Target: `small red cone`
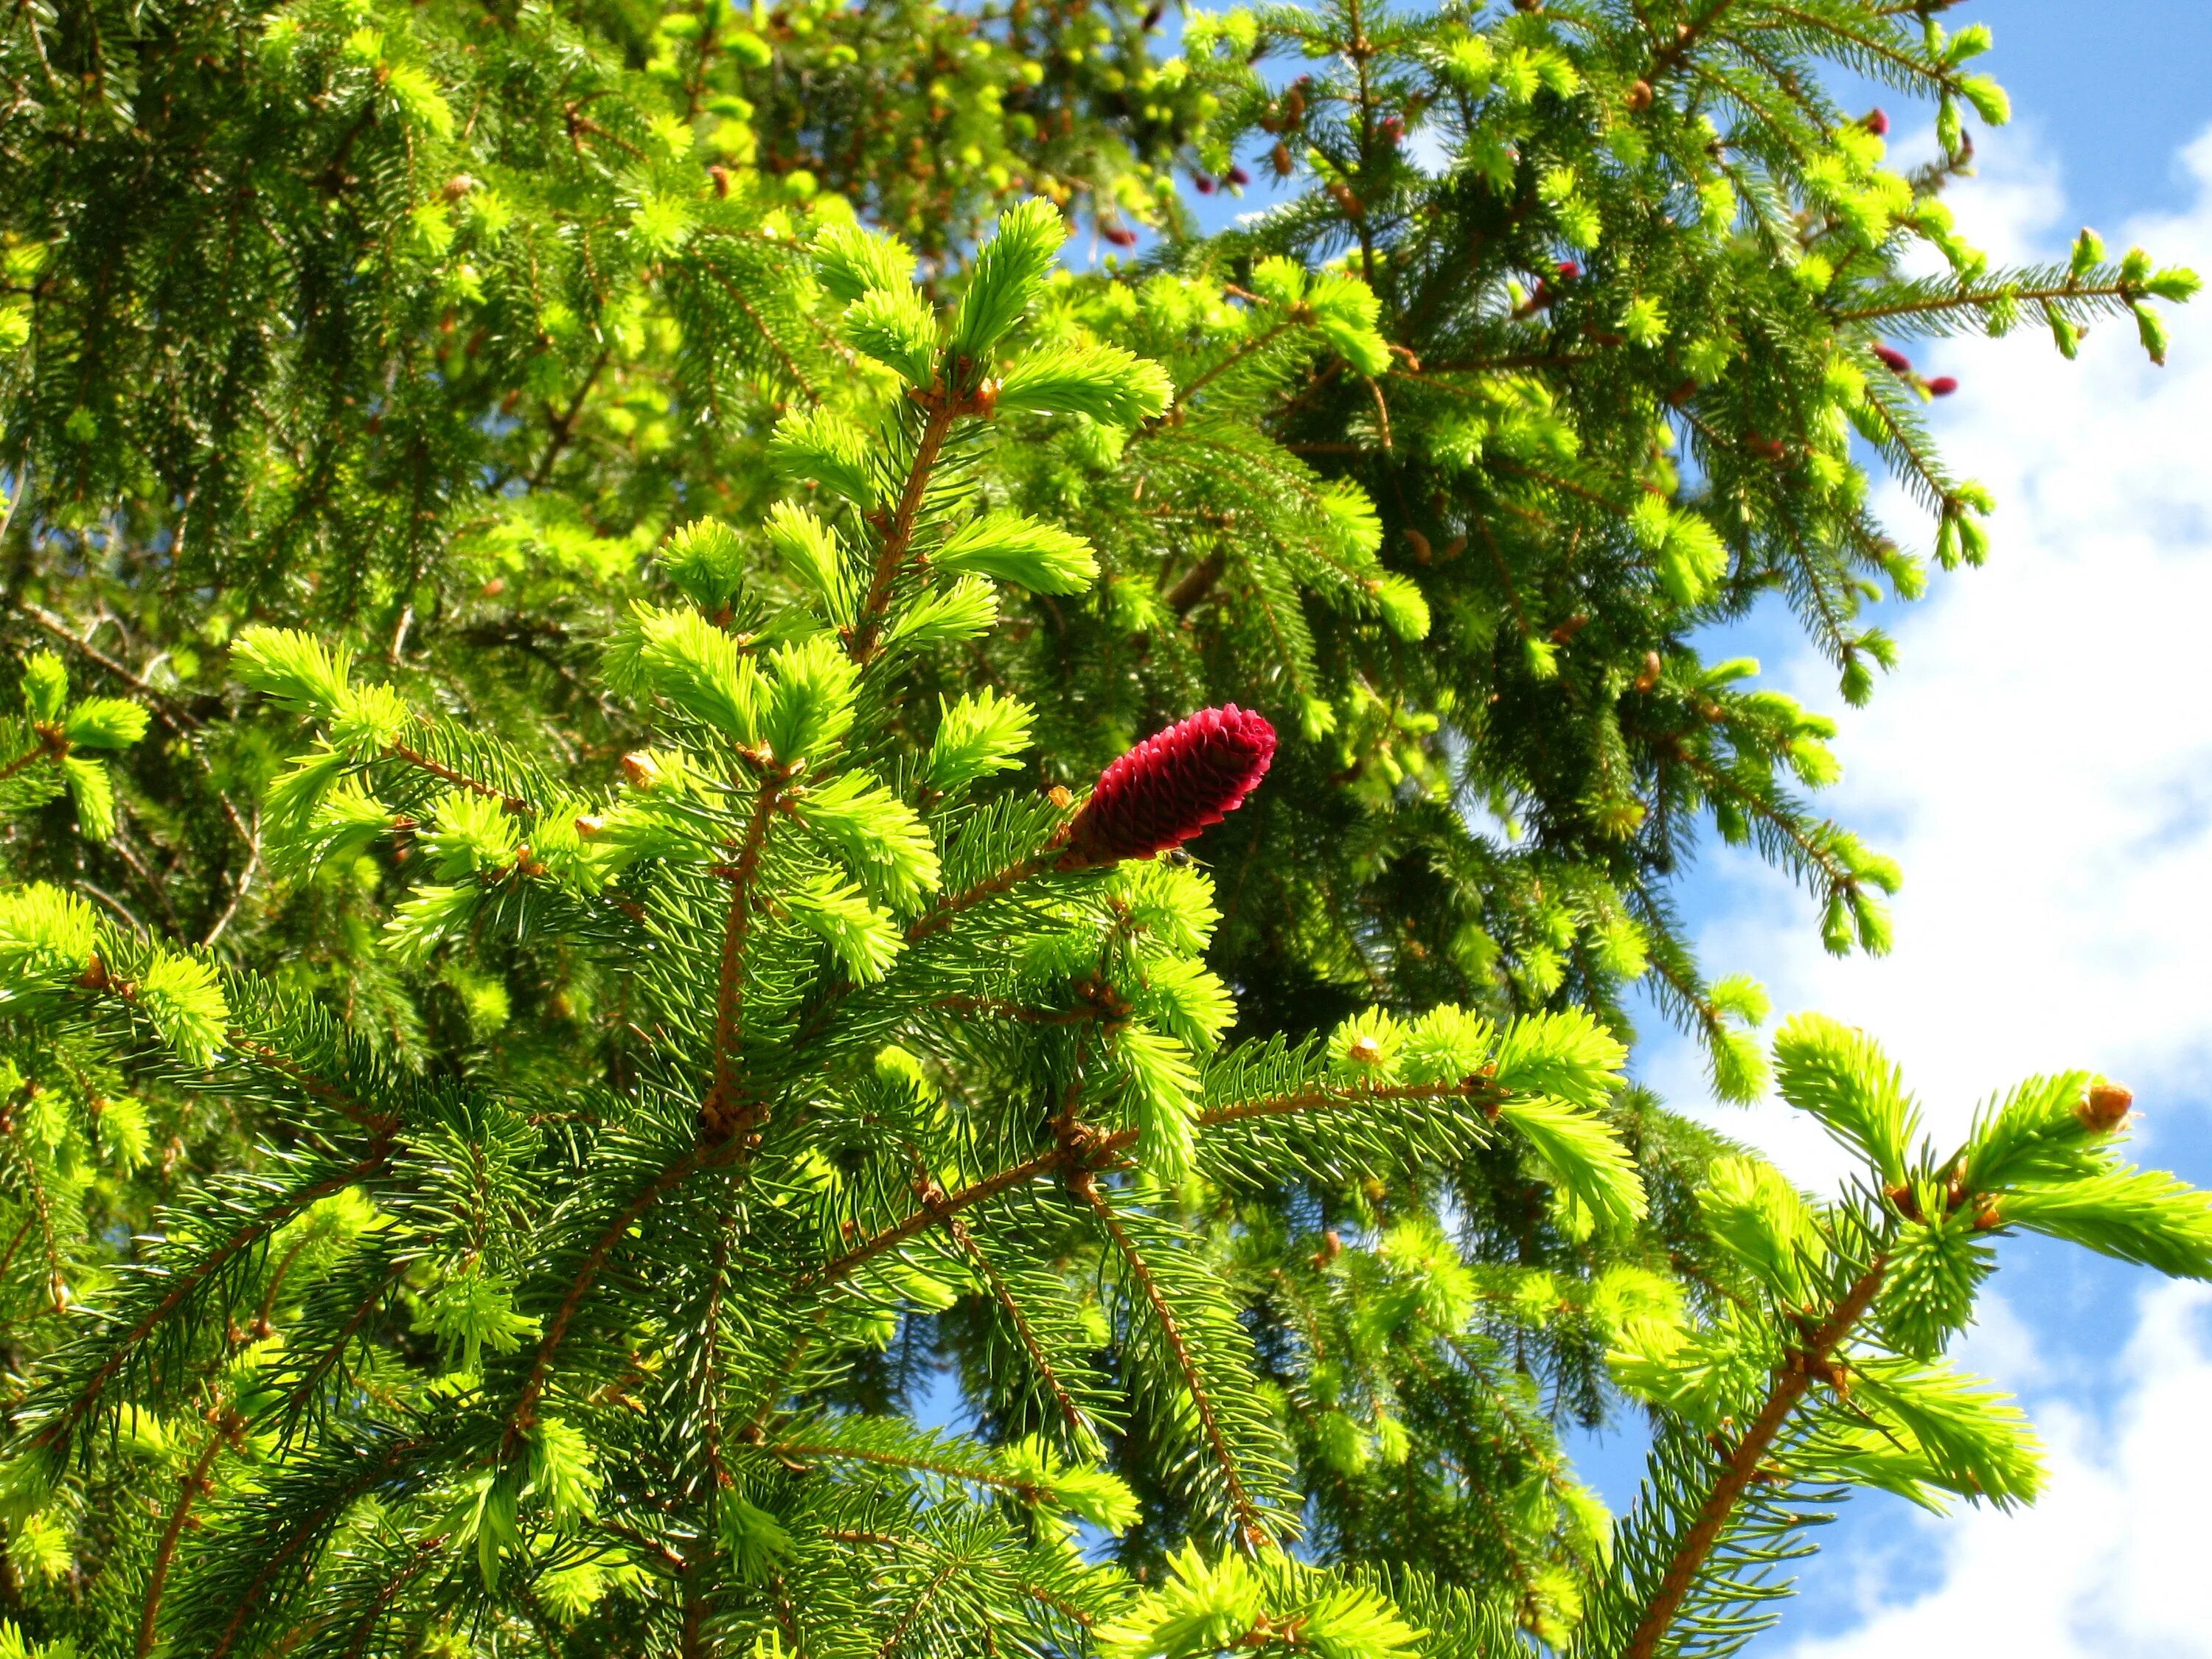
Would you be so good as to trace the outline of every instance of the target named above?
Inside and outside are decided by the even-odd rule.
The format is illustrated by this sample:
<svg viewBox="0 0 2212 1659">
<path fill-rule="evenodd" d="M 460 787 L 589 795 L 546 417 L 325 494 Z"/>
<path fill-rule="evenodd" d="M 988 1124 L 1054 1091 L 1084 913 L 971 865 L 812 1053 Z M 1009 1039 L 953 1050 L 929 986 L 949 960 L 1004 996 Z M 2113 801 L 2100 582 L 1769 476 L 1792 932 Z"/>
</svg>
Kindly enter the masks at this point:
<svg viewBox="0 0 2212 1659">
<path fill-rule="evenodd" d="M 1114 762 L 1102 775 L 1089 801 L 1071 825 L 1060 866 L 1071 869 L 1147 857 L 1180 845 L 1236 811 L 1267 773 L 1277 744 L 1274 729 L 1263 716 L 1232 705 L 1201 711 L 1149 738 Z"/>
</svg>

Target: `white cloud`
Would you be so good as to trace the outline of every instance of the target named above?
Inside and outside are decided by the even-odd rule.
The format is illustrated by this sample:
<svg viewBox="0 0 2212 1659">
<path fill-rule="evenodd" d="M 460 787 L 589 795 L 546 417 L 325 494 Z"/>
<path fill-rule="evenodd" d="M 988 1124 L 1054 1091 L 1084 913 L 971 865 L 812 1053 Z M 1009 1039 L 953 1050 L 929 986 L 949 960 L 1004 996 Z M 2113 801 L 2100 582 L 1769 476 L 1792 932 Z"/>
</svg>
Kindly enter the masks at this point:
<svg viewBox="0 0 2212 1659">
<path fill-rule="evenodd" d="M 2133 1083 L 2147 1114 L 2137 1147 L 2151 1162 L 2189 1155 L 2160 1126 L 2212 1109 L 2212 302 L 2174 313 L 2172 367 L 2148 366 L 2124 319 L 2096 328 L 2074 364 L 2059 360 L 2039 324 L 2003 342 L 1913 348 L 1928 371 L 1956 374 L 1963 389 L 1934 412 L 1948 454 L 1999 501 L 1986 569 L 1935 579 L 1933 597 L 1894 619 L 1903 659 L 1864 712 L 1839 709 L 1832 672 L 1808 652 L 1768 664 L 1769 676 L 1818 708 L 1837 710 L 1847 770 L 1831 809 L 1898 858 L 1907 884 L 1895 903 L 1896 951 L 1887 960 L 1827 958 L 1808 902 L 1751 858 L 1714 853 L 1719 897 L 1705 905 L 1701 955 L 1712 972 L 1747 970 L 1762 977 L 1781 1010 L 1819 1008 L 1873 1031 L 1903 1065 L 1940 1139 L 1963 1130 L 1976 1099 L 2027 1073 L 2094 1066 Z M 1886 1534 L 1856 1534 L 1820 1571 L 1861 1616 L 1853 1629 L 1792 1645 L 1787 1622 L 1771 1644 L 1796 1659 L 1874 1659 L 1901 1651 L 2004 1652 L 2021 1659 L 2154 1652 L 2212 1659 L 2212 1575 L 2203 1571 L 2203 1494 L 2212 1490 L 2212 1291 L 2147 1282 L 2132 1346 L 2119 1360 L 1999 1301 L 1961 1358 L 2024 1392 L 2050 1446 L 2051 1480 L 2034 1510 L 1909 1522 Z M 2056 175 L 2028 141 L 2000 135 L 1955 201 L 1966 230 L 2002 258 L 2060 258 L 2074 229 Z M 2212 131 L 2184 155 L 2194 204 L 2176 217 L 2126 228 L 2161 260 L 2212 270 Z M 1820 1186 L 1844 1166 L 1826 1142 L 1776 1105 L 1711 1116 Z M 1662 1040 L 1638 1057 L 1663 1094 L 1686 1104 L 1705 1097 L 1695 1054 Z M 2033 1280 L 2012 1287 L 2026 1314 L 2048 1315 Z M 1891 521 L 1924 541 L 1901 497 Z"/>
<path fill-rule="evenodd" d="M 2193 1285 L 2160 1285 L 2142 1297 L 2137 1333 L 2116 1370 L 2131 1378 L 2106 1428 L 2079 1403 L 2033 1401 L 2051 1468 L 2046 1494 L 2034 1509 L 2009 1515 L 1984 1511 L 1913 1522 L 1893 1548 L 1935 1553 L 1941 1565 L 1941 1583 L 1926 1595 L 1898 1601 L 1884 1596 L 1879 1570 L 1858 1575 L 1867 1610 L 1863 1622 L 1844 1635 L 1797 1644 L 1791 1659 L 1885 1659 L 1899 1652 L 2004 1654 L 2014 1659 L 2104 1659 L 2122 1652 L 2158 1653 L 2168 1659 L 2212 1656 L 2212 1577 L 2203 1571 L 2202 1497 L 2212 1478 L 2212 1423 L 2203 1407 L 2212 1393 L 2212 1336 L 2204 1325 L 2212 1291 Z"/>
</svg>

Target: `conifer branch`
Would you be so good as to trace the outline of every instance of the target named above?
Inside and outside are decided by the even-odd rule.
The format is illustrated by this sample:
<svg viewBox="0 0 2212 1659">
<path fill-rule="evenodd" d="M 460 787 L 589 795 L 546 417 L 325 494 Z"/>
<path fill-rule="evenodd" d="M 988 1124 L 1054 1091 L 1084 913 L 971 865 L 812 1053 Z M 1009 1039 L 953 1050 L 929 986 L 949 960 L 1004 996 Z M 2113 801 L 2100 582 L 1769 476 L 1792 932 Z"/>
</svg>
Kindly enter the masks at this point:
<svg viewBox="0 0 2212 1659">
<path fill-rule="evenodd" d="M 1275 1541 L 1248 1488 L 1240 1462 L 1229 1445 L 1211 1392 L 1174 1308 L 1163 1293 L 1152 1269 L 1132 1243 L 1119 1217 L 1087 1170 L 1073 1175 L 1066 1183 L 1070 1191 L 1095 1214 L 1140 1290 L 1200 1419 L 1206 1443 L 1224 1477 L 1241 1546 L 1253 1552 L 1262 1550 Z"/>
<path fill-rule="evenodd" d="M 1620 1659 L 1657 1659 L 1661 1646 L 1715 1546 L 1729 1525 L 1745 1492 L 1759 1476 L 1765 1456 L 1814 1380 L 1832 1374 L 1832 1358 L 1869 1308 L 1887 1270 L 1887 1255 L 1879 1253 L 1778 1368 L 1762 1407 L 1723 1459 L 1719 1474 L 1669 1559 L 1658 1585 L 1620 1654 Z"/>
<path fill-rule="evenodd" d="M 549 434 L 545 451 L 526 483 L 532 490 L 541 489 L 547 483 L 557 461 L 571 441 L 577 422 L 593 387 L 612 356 L 612 345 L 602 346 L 566 410 L 556 415 L 549 408 Z"/>
<path fill-rule="evenodd" d="M 1027 1494 L 1024 1483 L 978 1464 L 959 1462 L 945 1458 L 903 1454 L 879 1448 L 811 1440 L 783 1438 L 763 1443 L 762 1449 L 772 1455 L 789 1459 L 812 1458 L 832 1462 L 845 1461 L 914 1472 L 976 1485 L 1011 1493 Z"/>
<path fill-rule="evenodd" d="M 298 1371 L 298 1380 L 288 1389 L 282 1402 L 282 1413 L 289 1416 L 301 1412 L 330 1372 L 343 1364 L 345 1352 L 414 1263 L 403 1254 L 394 1257 L 367 1296 L 360 1299 L 326 1342 L 321 1344 L 311 1362 Z"/>
<path fill-rule="evenodd" d="M 1251 337 L 1179 389 L 1168 410 L 1142 430 L 1147 434 L 1164 426 L 1174 425 L 1192 398 L 1209 383 L 1260 352 L 1291 329 L 1306 320 L 1295 312 L 1256 337 Z"/>
<path fill-rule="evenodd" d="M 906 929 L 906 943 L 914 945 L 952 925 L 963 912 L 1002 894 L 1048 868 L 1050 860 L 1041 854 L 1018 861 L 958 893 L 942 896 Z"/>
<path fill-rule="evenodd" d="M 162 1594 L 177 1544 L 194 1502 L 209 1489 L 208 1473 L 228 1437 L 228 1426 L 220 1422 L 210 1427 L 208 1441 L 184 1477 L 158 1546 L 147 1583 L 135 1646 L 136 1659 L 147 1659 L 156 1645 L 158 1619 Z"/>
<path fill-rule="evenodd" d="M 1091 1438 L 1095 1431 L 1060 1370 L 1039 1338 L 1027 1314 L 1001 1273 L 978 1244 L 966 1223 L 957 1216 L 947 1217 L 947 1232 L 982 1276 L 991 1295 L 1006 1314 L 1024 1352 L 1042 1381 L 1069 1431 L 1079 1444 Z"/>
<path fill-rule="evenodd" d="M 206 722 L 165 691 L 144 679 L 118 659 L 95 647 L 70 627 L 67 619 L 33 602 L 17 597 L 13 602 L 16 609 L 46 633 L 145 699 L 163 722 L 179 732 L 203 728 Z M 97 623 L 90 631 L 98 632 Z"/>
<path fill-rule="evenodd" d="M 315 1202 L 386 1169 L 391 1152 L 387 1145 L 373 1148 L 369 1155 L 345 1169 L 288 1194 L 231 1235 L 178 1278 L 168 1291 L 111 1344 L 106 1358 L 77 1389 L 53 1419 L 40 1427 L 33 1437 L 34 1443 L 48 1448 L 65 1447 L 78 1425 L 91 1413 L 110 1381 L 133 1358 L 138 1346 L 205 1283 L 243 1252 L 254 1247 L 290 1218 Z"/>
<path fill-rule="evenodd" d="M 225 1034 L 233 1050 L 285 1079 L 303 1092 L 378 1136 L 388 1136 L 399 1127 L 401 1118 L 375 1108 L 350 1091 L 320 1077 L 271 1045 L 234 1026 Z"/>
<path fill-rule="evenodd" d="M 531 1369 L 508 1413 L 501 1443 L 501 1457 L 512 1456 L 523 1436 L 534 1423 L 536 1406 L 548 1382 L 552 1362 L 576 1314 L 614 1249 L 631 1226 L 665 1195 L 711 1161 L 728 1158 L 736 1141 L 702 1142 L 665 1167 L 654 1179 L 638 1191 L 615 1215 L 594 1241 L 582 1265 L 572 1279 L 535 1352 Z"/>
<path fill-rule="evenodd" d="M 471 777 L 431 757 L 413 746 L 396 741 L 386 745 L 384 752 L 390 757 L 405 762 L 453 786 L 478 796 L 497 801 L 510 813 L 523 817 L 534 817 L 536 809 L 529 800 L 508 793 L 480 779 Z"/>
<path fill-rule="evenodd" d="M 956 1560 L 949 1559 L 942 1563 L 888 1633 L 876 1650 L 874 1659 L 890 1659 L 905 1642 L 907 1632 L 951 1581 L 958 1564 Z"/>
<path fill-rule="evenodd" d="M 736 1135 L 749 1114 L 737 1110 L 738 1030 L 742 1015 L 746 951 L 757 878 L 771 822 L 791 772 L 788 763 L 778 762 L 762 769 L 754 807 L 727 878 L 730 894 L 719 961 L 713 1051 L 713 1081 L 702 1109 L 702 1128 L 711 1137 Z"/>
<path fill-rule="evenodd" d="M 231 1607 L 230 1616 L 207 1659 L 226 1659 L 254 1619 L 271 1611 L 263 1598 L 270 1585 L 333 1519 L 427 1448 L 424 1440 L 397 1437 L 387 1443 L 381 1455 L 362 1462 L 353 1477 L 324 1501 L 301 1516 L 280 1540 L 258 1539 L 261 1565 Z"/>
<path fill-rule="evenodd" d="M 2100 284 L 2051 283 L 2021 288 L 1965 289 L 1950 295 L 1925 295 L 1881 304 L 1838 309 L 1830 313 L 1838 323 L 1872 322 L 1896 317 L 1929 314 L 1959 309 L 1988 309 L 2008 303 L 2024 305 L 2104 298 L 2128 306 L 2145 297 L 2149 291 L 2144 284 L 2118 281 Z"/>
<path fill-rule="evenodd" d="M 741 287 L 724 270 L 710 263 L 706 266 L 750 326 L 776 357 L 788 377 L 809 404 L 820 404 L 823 394 L 801 368 L 787 347 L 770 327 Z"/>
<path fill-rule="evenodd" d="M 1704 15 L 1680 27 L 1674 38 L 1655 55 L 1650 77 L 1654 80 L 1679 68 L 1707 33 L 1720 23 L 1736 0 L 1714 0 Z"/>
<path fill-rule="evenodd" d="M 3 1282 L 5 1269 L 34 1224 L 40 1236 L 46 1283 L 43 1311 L 58 1315 L 66 1311 L 66 1281 L 60 1247 L 55 1228 L 52 1199 L 40 1161 L 22 1142 L 10 1112 L 3 1124 L 9 1146 L 28 1197 L 26 1218 L 0 1262 L 0 1282 Z"/>
<path fill-rule="evenodd" d="M 41 743 L 0 767 L 0 782 L 4 782 L 13 778 L 37 762 L 46 759 L 58 759 L 59 755 L 56 749 L 45 743 Z"/>
<path fill-rule="evenodd" d="M 938 1195 L 901 1220 L 809 1273 L 799 1281 L 801 1287 L 840 1281 L 867 1262 L 982 1202 L 1054 1173 L 1104 1168 L 1136 1145 L 1141 1132 L 1127 1127 L 1059 1144 L 951 1193 Z M 1454 1083 L 1308 1089 L 1220 1104 L 1199 1111 L 1194 1121 L 1199 1128 L 1358 1106 L 1466 1098 L 1479 1102 L 1502 1100 L 1506 1093 L 1486 1078 L 1470 1078 Z"/>
<path fill-rule="evenodd" d="M 854 662 L 866 663 L 874 656 L 882 623 L 887 614 L 896 580 L 906 563 L 919 514 L 945 442 L 963 410 L 960 400 L 949 393 L 915 393 L 926 410 L 923 425 L 899 497 L 889 519 L 880 527 L 881 544 L 868 587 L 859 608 L 848 649 Z"/>
<path fill-rule="evenodd" d="M 1066 1148 L 1055 1146 L 926 1205 L 902 1220 L 813 1270 L 799 1282 L 801 1287 L 840 1281 L 866 1263 L 975 1205 L 1038 1179 L 1059 1168 L 1068 1155 Z M 1134 1145 L 1138 1133 L 1132 1128 L 1107 1138 L 1105 1146 L 1121 1147 Z"/>
</svg>

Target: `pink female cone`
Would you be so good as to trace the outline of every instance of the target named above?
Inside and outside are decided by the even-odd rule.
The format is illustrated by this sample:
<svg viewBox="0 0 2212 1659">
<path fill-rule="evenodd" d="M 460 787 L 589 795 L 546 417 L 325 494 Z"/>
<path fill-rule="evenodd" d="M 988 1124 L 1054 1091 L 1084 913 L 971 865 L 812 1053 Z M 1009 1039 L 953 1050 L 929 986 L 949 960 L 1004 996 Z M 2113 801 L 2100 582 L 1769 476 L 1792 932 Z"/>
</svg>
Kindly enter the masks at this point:
<svg viewBox="0 0 2212 1659">
<path fill-rule="evenodd" d="M 1139 744 L 1106 769 L 1091 798 L 1070 826 L 1060 867 L 1077 868 L 1151 856 L 1188 841 L 1237 809 L 1265 775 L 1276 748 L 1276 733 L 1264 716 L 1231 705 L 1199 712 Z"/>
</svg>

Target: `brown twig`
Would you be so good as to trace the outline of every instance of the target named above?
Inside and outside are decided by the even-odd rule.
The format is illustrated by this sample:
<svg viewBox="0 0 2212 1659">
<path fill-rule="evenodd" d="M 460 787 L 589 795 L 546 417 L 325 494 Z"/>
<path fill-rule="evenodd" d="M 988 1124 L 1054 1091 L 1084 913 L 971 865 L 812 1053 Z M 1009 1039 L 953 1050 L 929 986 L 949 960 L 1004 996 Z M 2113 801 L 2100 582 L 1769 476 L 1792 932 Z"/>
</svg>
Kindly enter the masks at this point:
<svg viewBox="0 0 2212 1659">
<path fill-rule="evenodd" d="M 206 1444 L 183 1480 L 149 1571 L 134 1650 L 137 1659 L 147 1659 L 156 1644 L 158 1613 L 167 1577 L 173 1559 L 176 1547 L 195 1499 L 209 1489 L 208 1472 L 226 1439 L 225 1428 L 219 1424 L 212 1427 Z"/>
<path fill-rule="evenodd" d="M 1658 1589 L 1621 1651 L 1620 1659 L 1655 1659 L 1672 1623 L 1744 1493 L 1758 1475 L 1765 1455 L 1817 1376 L 1827 1371 L 1830 1355 L 1850 1334 L 1871 1303 L 1882 1281 L 1887 1256 L 1878 1254 L 1820 1324 L 1778 1370 L 1765 1404 L 1726 1458 L 1721 1474 L 1668 1564 Z"/>
</svg>

